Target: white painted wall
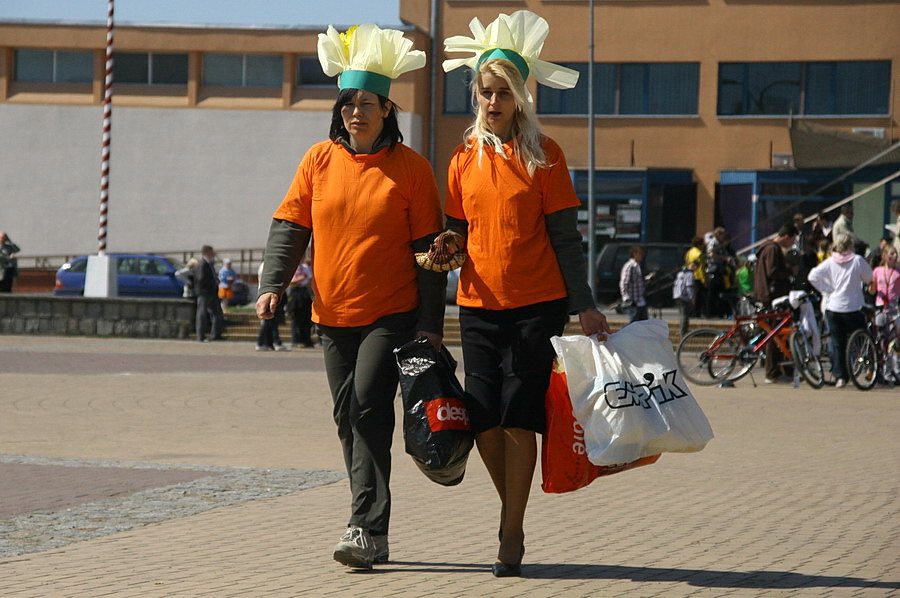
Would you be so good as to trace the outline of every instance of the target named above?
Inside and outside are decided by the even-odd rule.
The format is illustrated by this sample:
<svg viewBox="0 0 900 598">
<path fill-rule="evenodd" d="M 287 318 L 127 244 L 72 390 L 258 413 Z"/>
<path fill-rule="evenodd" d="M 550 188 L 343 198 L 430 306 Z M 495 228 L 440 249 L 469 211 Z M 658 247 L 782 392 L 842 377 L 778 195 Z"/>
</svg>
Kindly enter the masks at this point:
<svg viewBox="0 0 900 598">
<path fill-rule="evenodd" d="M 198 249 L 203 243 L 222 248 L 264 248 L 270 218 L 284 194 L 307 147 L 327 137 L 330 112 L 131 108 L 113 107 L 107 252 L 165 252 Z M 23 256 L 92 254 L 97 252 L 102 107 L 0 104 L 0 225 L 21 248 Z M 401 112 L 400 125 L 408 145 L 421 152 L 421 116 Z"/>
</svg>

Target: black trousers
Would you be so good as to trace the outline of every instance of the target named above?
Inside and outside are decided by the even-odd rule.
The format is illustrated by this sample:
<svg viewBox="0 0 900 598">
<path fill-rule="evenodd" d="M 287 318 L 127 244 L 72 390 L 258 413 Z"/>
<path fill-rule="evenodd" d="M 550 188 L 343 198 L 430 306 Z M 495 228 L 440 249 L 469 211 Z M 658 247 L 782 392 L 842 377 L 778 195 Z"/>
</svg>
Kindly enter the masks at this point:
<svg viewBox="0 0 900 598">
<path fill-rule="evenodd" d="M 338 327 L 318 326 L 322 339 L 327 377 L 334 404 L 333 414 L 351 486 L 351 513 L 349 524 L 365 528 L 373 535 L 388 534 L 391 509 L 390 481 L 392 440 L 395 422 L 394 399 L 397 394 L 399 374 L 393 350 L 411 340 L 414 334 L 415 312 L 407 312 L 382 317 L 370 325 L 357 327 Z"/>
<path fill-rule="evenodd" d="M 209 338 L 216 339 L 221 339 L 224 326 L 224 318 L 220 302 L 217 295 L 202 294 L 197 296 L 196 329 L 197 340 L 201 342 L 209 329 Z"/>
</svg>

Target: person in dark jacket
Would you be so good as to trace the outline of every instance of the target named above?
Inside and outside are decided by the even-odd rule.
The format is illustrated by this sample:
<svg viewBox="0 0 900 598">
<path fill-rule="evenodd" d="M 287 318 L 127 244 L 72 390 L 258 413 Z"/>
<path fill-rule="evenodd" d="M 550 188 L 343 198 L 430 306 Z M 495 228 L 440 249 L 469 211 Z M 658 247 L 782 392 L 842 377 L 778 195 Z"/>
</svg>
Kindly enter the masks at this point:
<svg viewBox="0 0 900 598">
<path fill-rule="evenodd" d="M 194 271 L 194 290 L 197 300 L 196 325 L 196 332 L 197 340 L 201 342 L 209 340 L 222 340 L 222 335 L 224 324 L 224 318 L 218 296 L 218 290 L 219 278 L 214 266 L 216 253 L 210 245 L 204 245 L 201 249 L 201 257 Z M 209 337 L 205 336 L 209 330 Z"/>
<path fill-rule="evenodd" d="M 762 245 L 757 253 L 757 263 L 754 279 L 754 285 L 755 299 L 770 308 L 773 300 L 788 294 L 792 287 L 792 272 L 785 258 L 785 252 L 791 248 L 798 233 L 797 229 L 793 224 L 789 223 L 781 227 L 774 238 L 767 241 Z M 786 359 L 774 343 L 770 342 L 766 348 L 766 383 L 776 382 L 789 375 L 788 368 L 779 364 Z"/>
</svg>

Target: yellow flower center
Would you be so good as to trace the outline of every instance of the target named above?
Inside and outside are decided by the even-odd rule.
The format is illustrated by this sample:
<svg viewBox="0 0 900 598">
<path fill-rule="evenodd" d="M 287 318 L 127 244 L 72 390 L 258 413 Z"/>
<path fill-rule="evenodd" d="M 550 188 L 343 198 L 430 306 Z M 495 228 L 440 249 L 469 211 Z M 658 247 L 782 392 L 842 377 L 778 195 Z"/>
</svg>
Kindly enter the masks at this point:
<svg viewBox="0 0 900 598">
<path fill-rule="evenodd" d="M 343 45 L 344 54 L 349 60 L 349 47 L 354 34 L 356 29 L 358 29 L 358 25 L 354 25 L 349 28 L 346 32 L 339 34 Z"/>
</svg>

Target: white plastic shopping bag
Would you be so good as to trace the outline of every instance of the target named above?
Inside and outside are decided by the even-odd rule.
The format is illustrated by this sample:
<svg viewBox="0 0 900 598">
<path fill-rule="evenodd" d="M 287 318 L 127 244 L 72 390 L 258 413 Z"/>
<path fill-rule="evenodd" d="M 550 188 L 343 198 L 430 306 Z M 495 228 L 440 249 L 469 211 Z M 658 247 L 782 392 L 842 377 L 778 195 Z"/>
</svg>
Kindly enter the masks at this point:
<svg viewBox="0 0 900 598">
<path fill-rule="evenodd" d="M 709 422 L 678 372 L 666 322 L 655 319 L 631 323 L 602 342 L 591 337 L 579 336 L 552 337 L 551 341 L 565 370 L 575 417 L 585 430 L 585 443 L 590 461 L 596 465 L 613 465 L 664 452 L 694 452 L 702 450 L 713 436 Z"/>
</svg>

